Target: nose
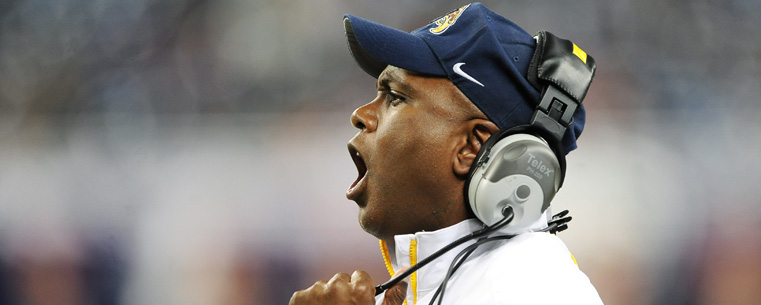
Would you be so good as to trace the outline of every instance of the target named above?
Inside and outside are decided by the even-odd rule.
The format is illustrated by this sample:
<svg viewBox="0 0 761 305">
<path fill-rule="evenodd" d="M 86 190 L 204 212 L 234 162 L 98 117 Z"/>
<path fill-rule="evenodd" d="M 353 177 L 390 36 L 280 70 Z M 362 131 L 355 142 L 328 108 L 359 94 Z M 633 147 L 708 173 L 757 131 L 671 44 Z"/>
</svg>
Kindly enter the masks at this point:
<svg viewBox="0 0 761 305">
<path fill-rule="evenodd" d="M 351 116 L 350 120 L 352 125 L 362 131 L 372 132 L 376 130 L 377 126 L 377 111 L 375 103 L 371 102 L 354 110 Z"/>
</svg>

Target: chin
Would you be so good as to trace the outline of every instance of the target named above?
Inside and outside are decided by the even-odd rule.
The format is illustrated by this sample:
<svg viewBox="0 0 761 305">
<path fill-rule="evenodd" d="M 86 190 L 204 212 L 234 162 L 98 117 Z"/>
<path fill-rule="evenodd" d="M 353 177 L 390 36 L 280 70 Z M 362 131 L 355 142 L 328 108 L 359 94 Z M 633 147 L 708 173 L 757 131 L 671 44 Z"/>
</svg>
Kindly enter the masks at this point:
<svg viewBox="0 0 761 305">
<path fill-rule="evenodd" d="M 361 228 L 366 232 L 375 237 L 379 239 L 386 239 L 387 235 L 383 233 L 383 228 L 382 221 L 377 217 L 373 217 L 372 213 L 368 213 L 367 208 L 360 208 L 358 215 L 358 221 Z"/>
</svg>

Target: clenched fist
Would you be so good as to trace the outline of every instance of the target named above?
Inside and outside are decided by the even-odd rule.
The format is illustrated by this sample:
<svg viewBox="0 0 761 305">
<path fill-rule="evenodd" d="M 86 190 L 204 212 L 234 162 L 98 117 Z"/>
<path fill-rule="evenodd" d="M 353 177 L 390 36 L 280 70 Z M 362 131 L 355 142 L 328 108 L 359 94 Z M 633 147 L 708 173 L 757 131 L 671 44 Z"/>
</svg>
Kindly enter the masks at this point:
<svg viewBox="0 0 761 305">
<path fill-rule="evenodd" d="M 298 291 L 294 293 L 290 301 L 289 305 L 313 305 L 320 304 L 343 305 L 374 305 L 375 285 L 371 277 L 365 271 L 356 271 L 350 276 L 345 273 L 338 273 L 327 282 L 323 281 L 319 281 L 306 290 Z M 406 295 L 407 283 L 401 282 L 387 290 L 383 304 L 386 305 L 397 305 L 402 304 Z"/>
</svg>

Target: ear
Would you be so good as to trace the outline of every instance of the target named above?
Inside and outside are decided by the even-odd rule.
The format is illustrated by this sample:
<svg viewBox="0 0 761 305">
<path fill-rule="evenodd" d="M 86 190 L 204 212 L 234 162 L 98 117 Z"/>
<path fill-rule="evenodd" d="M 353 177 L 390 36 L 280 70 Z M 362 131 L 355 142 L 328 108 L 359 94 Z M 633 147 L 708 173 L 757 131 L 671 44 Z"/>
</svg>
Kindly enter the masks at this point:
<svg viewBox="0 0 761 305">
<path fill-rule="evenodd" d="M 482 146 L 490 136 L 498 131 L 499 127 L 491 121 L 484 119 L 472 119 L 463 126 L 464 129 L 463 136 L 458 143 L 454 160 L 453 169 L 456 175 L 463 177 L 469 173 L 470 169 L 475 161 L 475 159 Z"/>
</svg>

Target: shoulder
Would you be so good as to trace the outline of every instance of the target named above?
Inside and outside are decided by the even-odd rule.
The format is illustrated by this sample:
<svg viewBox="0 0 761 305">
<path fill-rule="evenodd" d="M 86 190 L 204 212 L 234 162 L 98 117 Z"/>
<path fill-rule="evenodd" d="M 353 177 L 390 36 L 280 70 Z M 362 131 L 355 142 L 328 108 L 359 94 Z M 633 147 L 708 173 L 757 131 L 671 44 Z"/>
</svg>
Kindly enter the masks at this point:
<svg viewBox="0 0 761 305">
<path fill-rule="evenodd" d="M 542 232 L 521 234 L 494 247 L 484 258 L 496 267 L 500 266 L 523 269 L 525 268 L 551 269 L 555 267 L 578 269 L 570 252 L 561 239 L 554 235 Z"/>
<path fill-rule="evenodd" d="M 562 241 L 555 235 L 537 232 L 518 235 L 512 239 L 498 245 L 493 248 L 481 258 L 481 262 L 485 268 L 483 276 L 486 284 L 491 286 L 495 304 L 519 304 L 524 302 L 534 304 L 601 304 L 598 294 L 586 275 L 579 269 L 570 252 Z"/>
</svg>

